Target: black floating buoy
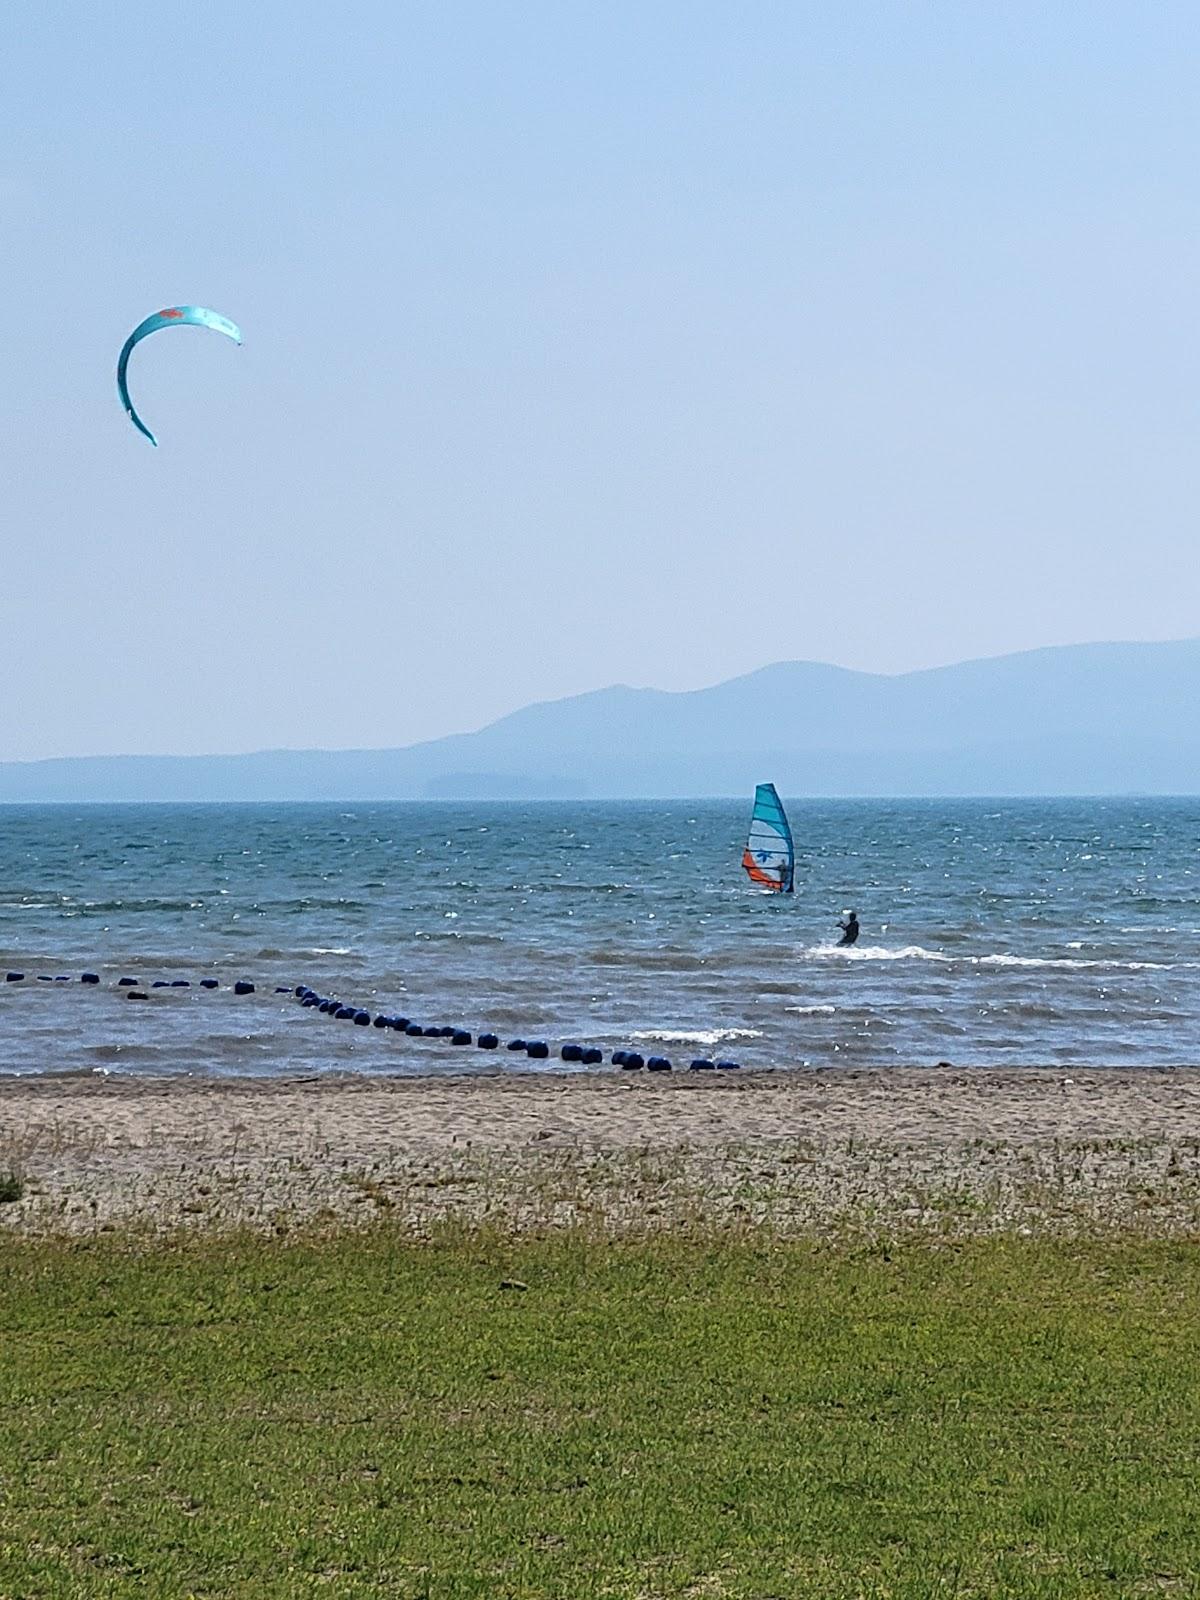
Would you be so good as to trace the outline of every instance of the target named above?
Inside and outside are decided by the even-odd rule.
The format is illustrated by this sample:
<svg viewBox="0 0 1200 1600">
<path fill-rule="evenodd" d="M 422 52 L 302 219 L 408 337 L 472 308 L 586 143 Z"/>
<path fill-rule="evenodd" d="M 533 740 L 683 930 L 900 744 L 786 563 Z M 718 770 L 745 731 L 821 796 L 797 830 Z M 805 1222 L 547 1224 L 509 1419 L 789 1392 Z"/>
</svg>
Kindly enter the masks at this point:
<svg viewBox="0 0 1200 1600">
<path fill-rule="evenodd" d="M 313 1008 L 320 1005 L 320 998 L 314 994 L 310 993 L 305 997 L 301 1003 L 303 1008 Z"/>
<path fill-rule="evenodd" d="M 391 1019 L 379 1013 L 374 1019 L 374 1027 L 378 1029 L 385 1029 L 389 1027 L 391 1023 Z"/>
<path fill-rule="evenodd" d="M 525 1051 L 527 1047 L 527 1042 L 523 1039 L 515 1038 L 508 1043 L 506 1049 L 511 1052 Z"/>
<path fill-rule="evenodd" d="M 478 1048 L 489 1050 L 497 1049 L 499 1043 L 499 1037 L 493 1033 L 480 1033 L 477 1042 Z"/>
<path fill-rule="evenodd" d="M 301 999 L 306 999 L 311 992 L 307 986 L 300 985 L 295 987 L 293 992 L 296 998 Z"/>
<path fill-rule="evenodd" d="M 138 979 L 127 977 L 122 977 L 118 982 L 118 987 L 129 988 L 136 987 Z"/>
<path fill-rule="evenodd" d="M 151 987 L 154 988 L 164 988 L 170 986 L 168 980 L 153 980 Z"/>
<path fill-rule="evenodd" d="M 99 975 L 89 972 L 81 973 L 80 982 L 89 985 L 94 985 L 99 984 L 100 980 Z"/>
<path fill-rule="evenodd" d="M 646 1065 L 643 1056 L 638 1052 L 627 1052 L 623 1051 L 621 1065 L 625 1070 L 640 1070 Z"/>
<path fill-rule="evenodd" d="M 283 986 L 276 986 L 274 992 L 277 994 L 290 995 L 292 992 L 290 988 Z"/>
<path fill-rule="evenodd" d="M 469 1031 L 460 1029 L 455 1029 L 451 1036 L 451 1041 L 454 1046 L 462 1046 L 471 1045 L 473 1041 L 472 1035 Z"/>
<path fill-rule="evenodd" d="M 404 1031 L 408 1037 L 419 1037 L 423 1036 L 424 1030 L 422 1026 L 414 1022 L 409 1022 L 406 1026 Z"/>
<path fill-rule="evenodd" d="M 410 1019 L 404 1016 L 399 1016 L 392 1019 L 391 1025 L 394 1032 L 405 1033 L 410 1024 Z"/>
<path fill-rule="evenodd" d="M 37 977 L 37 981 L 48 983 L 52 983 L 54 980 L 52 976 L 39 974 Z"/>
<path fill-rule="evenodd" d="M 190 987 L 190 980 L 176 979 L 178 980 L 172 980 L 170 986 L 173 988 L 183 988 Z"/>
<path fill-rule="evenodd" d="M 712 1060 L 705 1058 L 694 1058 L 690 1064 L 690 1070 L 695 1071 L 707 1071 L 714 1070 L 715 1064 Z"/>
<path fill-rule="evenodd" d="M 530 1041 L 526 1047 L 528 1056 L 532 1059 L 546 1059 L 549 1055 L 549 1047 L 544 1041 Z"/>
<path fill-rule="evenodd" d="M 247 995 L 255 992 L 255 985 L 251 982 L 244 980 L 240 980 L 234 983 L 234 991 L 235 995 Z"/>
<path fill-rule="evenodd" d="M 136 988 L 128 988 L 126 998 L 130 1000 L 148 1000 L 147 993 Z"/>
<path fill-rule="evenodd" d="M 623 1049 L 618 1049 L 612 1053 L 611 1059 L 612 1065 L 621 1066 L 625 1064 L 628 1052 Z"/>
<path fill-rule="evenodd" d="M 647 1059 L 646 1066 L 648 1071 L 668 1071 L 672 1070 L 672 1065 L 669 1059 L 661 1056 L 653 1056 Z"/>
<path fill-rule="evenodd" d="M 594 1065 L 603 1062 L 603 1053 L 598 1047 L 588 1047 L 582 1050 L 580 1058 L 581 1063 L 585 1065 Z"/>
<path fill-rule="evenodd" d="M 200 979 L 200 986 L 207 990 L 214 990 L 220 987 L 218 981 L 212 978 Z"/>
<path fill-rule="evenodd" d="M 70 975 L 57 975 L 54 980 L 56 982 L 66 983 L 71 981 Z"/>
<path fill-rule="evenodd" d="M 336 1020 L 354 1020 L 357 1014 L 356 1008 L 340 1004 L 334 1013 Z"/>
<path fill-rule="evenodd" d="M 22 972 L 10 970 L 6 972 L 6 977 L 5 981 L 9 983 L 23 982 L 26 975 Z"/>
<path fill-rule="evenodd" d="M 371 1016 L 369 1012 L 365 1010 L 358 1010 L 354 1015 L 353 1019 L 356 1025 L 361 1026 L 370 1026 L 371 1022 Z"/>
<path fill-rule="evenodd" d="M 580 1061 L 583 1053 L 582 1045 L 574 1043 L 567 1043 L 562 1046 L 560 1053 L 562 1061 L 575 1062 Z"/>
<path fill-rule="evenodd" d="M 327 999 L 323 999 L 318 1003 L 318 1008 L 321 1013 L 327 1013 L 332 1009 L 336 1009 L 334 1003 Z"/>
<path fill-rule="evenodd" d="M 734 1070 L 740 1070 L 740 1063 L 732 1060 L 720 1060 L 716 1062 L 716 1069 L 725 1071 Z"/>
</svg>

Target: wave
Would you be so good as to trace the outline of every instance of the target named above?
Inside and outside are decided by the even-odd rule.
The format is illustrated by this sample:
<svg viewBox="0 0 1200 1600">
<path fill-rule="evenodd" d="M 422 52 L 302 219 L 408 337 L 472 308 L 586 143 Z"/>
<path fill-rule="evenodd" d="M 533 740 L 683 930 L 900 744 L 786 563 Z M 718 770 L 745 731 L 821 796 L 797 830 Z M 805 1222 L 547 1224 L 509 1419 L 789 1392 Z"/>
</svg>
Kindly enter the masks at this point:
<svg viewBox="0 0 1200 1600">
<path fill-rule="evenodd" d="M 507 892 L 526 895 L 567 893 L 576 896 L 633 892 L 635 885 L 623 882 L 577 882 L 558 879 L 525 883 L 510 883 L 507 887 Z"/>
<path fill-rule="evenodd" d="M 665 1043 L 690 1044 L 713 1046 L 724 1041 L 742 1039 L 762 1038 L 762 1030 L 727 1028 L 707 1030 L 672 1030 L 668 1029 L 636 1031 L 629 1035 L 634 1041 L 660 1041 Z"/>
<path fill-rule="evenodd" d="M 973 965 L 1030 968 L 1103 969 L 1116 971 L 1173 970 L 1173 964 L 1159 962 L 1137 961 L 1126 962 L 1089 958 L 1029 957 L 1009 954 L 998 953 L 977 957 L 968 958 Z"/>
<path fill-rule="evenodd" d="M 88 1053 L 101 1061 L 117 1060 L 127 1062 L 143 1060 L 148 1061 L 158 1060 L 169 1053 L 162 1045 L 125 1042 L 127 1043 L 109 1043 L 92 1046 Z M 93 1071 L 105 1071 L 110 1070 L 102 1067 L 94 1067 Z"/>
<path fill-rule="evenodd" d="M 916 945 L 891 948 L 879 946 L 845 946 L 826 944 L 809 948 L 805 953 L 814 957 L 854 961 L 883 961 L 922 960 L 939 963 L 949 963 L 957 958 Z"/>
<path fill-rule="evenodd" d="M 120 912 L 136 914 L 164 914 L 209 909 L 203 898 L 178 899 L 142 898 L 74 901 L 64 896 L 58 903 L 69 914 L 86 917 Z"/>
<path fill-rule="evenodd" d="M 805 953 L 816 958 L 834 958 L 850 961 L 924 961 L 937 964 L 1011 968 L 1125 971 L 1169 971 L 1200 966 L 1198 962 L 1123 961 L 1111 958 L 1029 956 L 998 952 L 981 955 L 955 954 L 927 949 L 918 945 L 890 948 L 878 946 L 852 946 L 823 945 L 809 948 Z"/>
<path fill-rule="evenodd" d="M 728 950 L 702 955 L 687 954 L 676 949 L 654 949 L 632 944 L 622 948 L 600 947 L 580 952 L 580 959 L 596 966 L 609 967 L 631 967 L 645 971 L 649 970 L 684 973 L 719 971 L 719 963 L 734 958 Z M 561 959 L 561 952 L 543 950 L 538 953 L 553 962 Z"/>
<path fill-rule="evenodd" d="M 814 1004 L 812 1005 L 796 1005 L 786 1006 L 782 1009 L 788 1012 L 800 1015 L 835 1014 L 838 1007 L 832 1004 Z"/>
</svg>

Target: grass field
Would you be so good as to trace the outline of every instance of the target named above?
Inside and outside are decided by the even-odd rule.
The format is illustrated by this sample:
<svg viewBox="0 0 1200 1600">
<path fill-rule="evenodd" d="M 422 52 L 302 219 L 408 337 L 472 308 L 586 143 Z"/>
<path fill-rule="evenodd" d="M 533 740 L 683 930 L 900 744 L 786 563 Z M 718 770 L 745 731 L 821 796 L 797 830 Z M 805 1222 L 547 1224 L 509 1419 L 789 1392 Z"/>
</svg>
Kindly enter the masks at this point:
<svg viewBox="0 0 1200 1600">
<path fill-rule="evenodd" d="M 1200 1593 L 1200 1252 L 1186 1244 L 1100 1244 L 1002 1239 L 938 1247 L 664 1238 L 607 1245 L 581 1237 L 512 1241 L 462 1234 L 415 1246 L 387 1228 L 305 1243 L 251 1239 L 140 1245 L 114 1234 L 83 1243 L 0 1244 L 0 1597 L 195 1596 L 601 1597 L 1074 1596 Z"/>
</svg>

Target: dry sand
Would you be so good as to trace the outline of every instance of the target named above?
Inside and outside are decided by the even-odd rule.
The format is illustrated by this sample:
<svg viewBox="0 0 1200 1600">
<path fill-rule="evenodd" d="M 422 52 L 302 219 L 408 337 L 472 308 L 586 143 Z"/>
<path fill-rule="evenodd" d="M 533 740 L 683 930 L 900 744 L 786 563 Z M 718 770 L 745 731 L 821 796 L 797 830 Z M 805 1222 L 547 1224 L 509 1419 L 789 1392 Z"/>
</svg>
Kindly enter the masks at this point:
<svg viewBox="0 0 1200 1600">
<path fill-rule="evenodd" d="M 391 1079 L 220 1080 L 71 1077 L 0 1079 L 0 1169 L 13 1168 L 24 1180 L 23 1198 L 0 1206 L 0 1229 L 20 1234 L 79 1233 L 130 1223 L 151 1229 L 328 1226 L 387 1217 L 417 1232 L 455 1218 L 516 1229 L 581 1224 L 617 1231 L 686 1226 L 771 1226 L 787 1232 L 932 1230 L 945 1234 L 1109 1229 L 1179 1235 L 1200 1229 L 1200 1068 L 1163 1071 L 963 1070 L 945 1068 L 656 1076 L 515 1074 Z"/>
</svg>

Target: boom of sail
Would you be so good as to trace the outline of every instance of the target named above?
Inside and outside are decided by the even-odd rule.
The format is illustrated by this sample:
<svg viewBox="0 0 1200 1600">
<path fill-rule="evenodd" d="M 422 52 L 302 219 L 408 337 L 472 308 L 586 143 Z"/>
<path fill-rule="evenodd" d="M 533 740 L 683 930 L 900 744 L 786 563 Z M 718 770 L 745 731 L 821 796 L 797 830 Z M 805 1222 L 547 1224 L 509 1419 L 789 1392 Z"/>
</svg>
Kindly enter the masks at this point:
<svg viewBox="0 0 1200 1600">
<path fill-rule="evenodd" d="M 769 891 L 791 893 L 794 885 L 794 849 L 791 831 L 781 802 L 773 784 L 759 784 L 756 789 L 748 842 L 741 862 L 751 880 Z"/>
</svg>

